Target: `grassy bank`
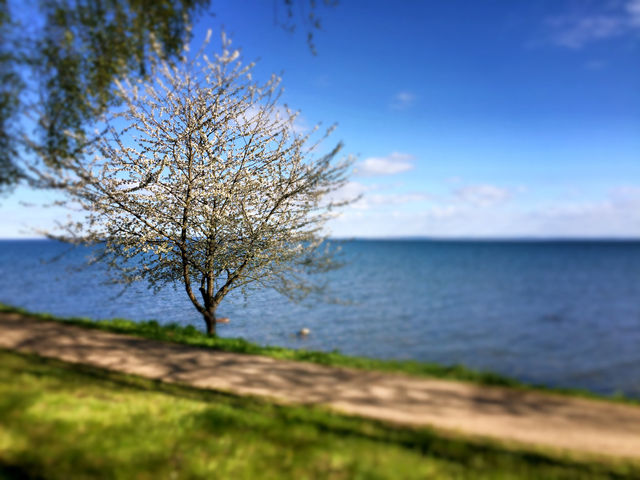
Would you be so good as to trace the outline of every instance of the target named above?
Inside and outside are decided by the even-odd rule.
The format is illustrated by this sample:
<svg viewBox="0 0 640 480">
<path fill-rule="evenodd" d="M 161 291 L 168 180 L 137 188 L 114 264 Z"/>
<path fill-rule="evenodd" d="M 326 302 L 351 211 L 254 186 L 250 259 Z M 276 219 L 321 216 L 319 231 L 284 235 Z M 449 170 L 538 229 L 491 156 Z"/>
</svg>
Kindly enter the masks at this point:
<svg viewBox="0 0 640 480">
<path fill-rule="evenodd" d="M 151 339 L 178 343 L 224 351 L 248 354 L 264 355 L 280 359 L 310 362 L 327 365 L 397 373 L 471 382 L 482 385 L 503 386 L 513 388 L 538 390 L 568 395 L 634 404 L 640 404 L 640 400 L 628 398 L 620 394 L 610 397 L 598 395 L 584 390 L 552 388 L 538 385 L 528 385 L 517 380 L 494 373 L 474 370 L 460 365 L 449 366 L 415 361 L 384 360 L 350 356 L 335 352 L 325 352 L 291 349 L 274 346 L 263 346 L 238 338 L 210 338 L 192 326 L 180 326 L 176 324 L 162 325 L 155 321 L 137 322 L 125 319 L 93 320 L 86 318 L 61 318 L 45 313 L 35 313 L 0 303 L 0 312 L 17 313 L 41 320 L 62 322 L 89 328 L 93 328 L 111 332 L 127 334 Z"/>
<path fill-rule="evenodd" d="M 319 408 L 277 406 L 265 401 L 170 385 L 89 367 L 0 350 L 0 478 L 43 478 L 52 479 L 83 478 L 232 478 L 291 479 L 318 478 L 343 479 L 372 478 L 380 479 L 467 478 L 480 479 L 521 478 L 570 479 L 639 478 L 640 467 L 629 464 L 576 460 L 505 448 L 497 444 L 458 440 L 439 435 L 427 429 L 397 428 L 378 422 L 334 414 Z"/>
</svg>

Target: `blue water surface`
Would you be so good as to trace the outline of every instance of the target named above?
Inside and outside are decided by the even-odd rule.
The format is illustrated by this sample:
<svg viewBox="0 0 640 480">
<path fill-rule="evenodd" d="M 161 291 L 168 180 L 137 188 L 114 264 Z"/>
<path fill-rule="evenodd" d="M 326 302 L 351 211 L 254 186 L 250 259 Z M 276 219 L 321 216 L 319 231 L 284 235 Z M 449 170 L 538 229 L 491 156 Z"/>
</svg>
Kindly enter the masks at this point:
<svg viewBox="0 0 640 480">
<path fill-rule="evenodd" d="M 230 324 L 218 326 L 220 336 L 241 337 L 262 344 L 321 350 L 339 350 L 346 354 L 458 364 L 494 371 L 530 382 L 551 386 L 576 387 L 607 394 L 618 392 L 640 398 L 640 242 L 624 241 L 439 241 L 419 240 L 397 241 L 359 241 L 344 243 L 341 254 L 347 265 L 324 276 L 331 288 L 330 293 L 348 304 L 331 303 L 314 299 L 299 306 L 271 291 L 254 291 L 246 301 L 238 295 L 225 299 L 218 313 L 231 318 Z M 155 294 L 143 284 L 135 285 L 118 297 L 122 287 L 103 284 L 107 272 L 102 264 L 76 271 L 90 251 L 79 247 L 51 263 L 51 259 L 70 247 L 55 242 L 42 240 L 0 241 L 0 302 L 62 316 L 86 316 L 98 319 L 117 317 L 204 326 L 201 317 L 193 308 L 181 287 L 168 287 Z M 294 333 L 305 326 L 313 332 L 307 339 L 298 339 Z"/>
</svg>

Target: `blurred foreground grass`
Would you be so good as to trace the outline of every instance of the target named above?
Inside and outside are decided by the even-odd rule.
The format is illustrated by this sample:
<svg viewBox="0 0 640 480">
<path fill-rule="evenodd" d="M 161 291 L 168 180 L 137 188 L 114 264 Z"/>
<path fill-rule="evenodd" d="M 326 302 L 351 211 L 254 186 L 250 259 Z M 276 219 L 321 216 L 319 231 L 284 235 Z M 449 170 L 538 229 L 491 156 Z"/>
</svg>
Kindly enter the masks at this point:
<svg viewBox="0 0 640 480">
<path fill-rule="evenodd" d="M 553 479 L 640 478 L 640 467 L 631 464 L 572 459 L 503 447 L 496 443 L 460 440 L 422 429 L 399 428 L 374 421 L 334 414 L 322 408 L 280 406 L 261 400 L 171 385 L 85 366 L 0 350 L 0 478 L 36 478 L 59 479 L 92 478 L 139 478 L 295 479 L 316 478 L 347 479 L 369 478 L 382 479 L 466 478 L 481 479 L 522 478 Z"/>
</svg>

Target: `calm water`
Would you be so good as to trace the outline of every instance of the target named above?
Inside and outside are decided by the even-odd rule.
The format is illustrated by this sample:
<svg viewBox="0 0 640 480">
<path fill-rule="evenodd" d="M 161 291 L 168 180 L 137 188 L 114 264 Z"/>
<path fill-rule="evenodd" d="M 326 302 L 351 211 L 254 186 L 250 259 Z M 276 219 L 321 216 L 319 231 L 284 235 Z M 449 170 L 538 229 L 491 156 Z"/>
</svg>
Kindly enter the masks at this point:
<svg viewBox="0 0 640 480">
<path fill-rule="evenodd" d="M 269 291 L 254 292 L 247 303 L 237 296 L 224 301 L 218 314 L 231 317 L 231 324 L 219 326 L 221 336 L 243 337 L 255 342 L 299 348 L 326 350 L 337 349 L 345 353 L 385 358 L 415 359 L 492 370 L 527 381 L 546 385 L 585 388 L 602 393 L 622 392 L 640 398 L 640 242 L 461 242 L 439 241 L 355 241 L 342 247 L 347 266 L 327 276 L 334 290 L 342 299 L 353 302 L 348 305 L 317 302 L 297 306 Z M 104 270 L 98 266 L 76 272 L 68 268 L 79 263 L 89 251 L 79 249 L 52 263 L 42 263 L 68 247 L 47 241 L 0 241 L 0 302 L 61 315 L 88 316 L 94 318 L 122 317 L 194 324 L 200 328 L 202 321 L 181 289 L 168 288 L 155 295 L 143 285 L 136 285 L 117 298 L 120 287 L 102 285 Z M 298 339 L 292 334 L 305 326 L 313 332 L 306 340 Z"/>
</svg>

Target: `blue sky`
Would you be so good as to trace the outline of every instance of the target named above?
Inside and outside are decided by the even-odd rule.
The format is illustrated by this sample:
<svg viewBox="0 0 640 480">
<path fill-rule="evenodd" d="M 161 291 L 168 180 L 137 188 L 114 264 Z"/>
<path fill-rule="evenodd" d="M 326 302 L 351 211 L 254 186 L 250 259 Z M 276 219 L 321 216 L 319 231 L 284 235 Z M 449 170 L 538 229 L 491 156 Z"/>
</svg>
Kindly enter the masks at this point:
<svg viewBox="0 0 640 480">
<path fill-rule="evenodd" d="M 640 237 L 640 0 L 598 1 L 388 1 L 342 0 L 337 7 L 318 9 L 324 28 L 315 34 L 318 56 L 311 55 L 302 29 L 291 35 L 274 25 L 274 2 L 259 0 L 215 0 L 211 9 L 217 15 L 201 17 L 196 25 L 194 43 L 199 45 L 206 29 L 224 27 L 247 60 L 258 59 L 257 76 L 283 72 L 284 101 L 302 112 L 301 125 L 309 127 L 318 122 L 340 125 L 330 140 L 345 142 L 345 151 L 358 155 L 355 174 L 341 195 L 363 194 L 362 198 L 329 225 L 334 236 L 351 237 L 427 236 L 436 237 Z M 39 196 L 20 188 L 10 197 L 0 200 L 0 237 L 32 236 L 27 226 L 47 226 L 60 211 L 22 208 L 19 203 Z"/>
</svg>

